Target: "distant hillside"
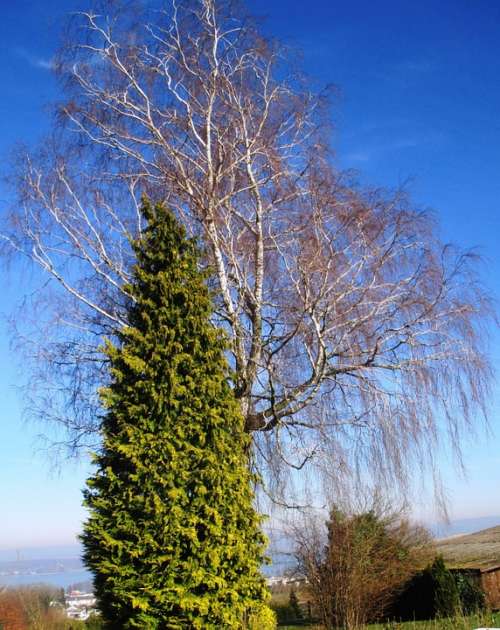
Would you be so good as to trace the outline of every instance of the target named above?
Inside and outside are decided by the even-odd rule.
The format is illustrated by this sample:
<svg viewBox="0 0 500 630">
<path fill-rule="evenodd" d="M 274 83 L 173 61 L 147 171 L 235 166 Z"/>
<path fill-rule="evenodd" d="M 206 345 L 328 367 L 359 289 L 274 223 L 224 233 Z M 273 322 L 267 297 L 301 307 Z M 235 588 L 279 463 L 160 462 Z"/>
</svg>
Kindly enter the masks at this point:
<svg viewBox="0 0 500 630">
<path fill-rule="evenodd" d="M 500 565 L 500 525 L 482 530 L 478 532 L 464 535 L 457 535 L 445 539 L 437 540 L 437 550 L 442 555 L 449 566 L 456 567 L 489 567 L 495 565 Z"/>
<path fill-rule="evenodd" d="M 487 516 L 463 518 L 461 519 L 455 519 L 448 523 L 441 522 L 437 523 L 424 523 L 433 534 L 435 538 L 445 538 L 454 535 L 474 533 L 478 532 L 482 530 L 500 525 L 500 514 Z"/>
</svg>

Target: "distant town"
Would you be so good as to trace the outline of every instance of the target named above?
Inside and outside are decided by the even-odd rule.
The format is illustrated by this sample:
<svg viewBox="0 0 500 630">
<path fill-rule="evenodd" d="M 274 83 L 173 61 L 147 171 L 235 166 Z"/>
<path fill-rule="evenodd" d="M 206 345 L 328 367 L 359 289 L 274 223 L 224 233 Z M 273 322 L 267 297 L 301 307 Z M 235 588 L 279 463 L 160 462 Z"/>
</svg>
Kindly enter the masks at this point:
<svg viewBox="0 0 500 630">
<path fill-rule="evenodd" d="M 50 605 L 53 607 L 64 607 L 67 617 L 71 619 L 86 621 L 90 616 L 99 614 L 99 613 L 96 607 L 96 599 L 93 592 L 83 592 L 79 590 L 71 590 L 64 596 L 64 603 L 56 600 L 52 601 Z"/>
</svg>

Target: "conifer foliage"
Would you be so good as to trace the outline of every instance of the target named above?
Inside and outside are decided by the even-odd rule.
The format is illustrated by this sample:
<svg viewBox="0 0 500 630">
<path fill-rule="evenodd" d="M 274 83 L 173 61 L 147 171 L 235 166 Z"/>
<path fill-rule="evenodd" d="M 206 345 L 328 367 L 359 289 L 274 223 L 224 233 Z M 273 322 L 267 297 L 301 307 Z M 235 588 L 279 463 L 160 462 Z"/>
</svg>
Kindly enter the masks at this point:
<svg viewBox="0 0 500 630">
<path fill-rule="evenodd" d="M 212 306 L 204 275 L 198 270 L 198 250 L 171 213 L 162 204 L 154 205 L 144 200 L 143 213 L 148 224 L 142 236 L 134 245 L 137 261 L 128 291 L 131 299 L 129 326 L 118 333 L 119 343 L 105 346 L 110 368 L 110 385 L 101 391 L 105 414 L 102 427 L 103 447 L 95 458 L 96 472 L 89 480 L 84 498 L 90 513 L 82 537 L 85 562 L 94 574 L 95 589 L 106 627 L 119 629 L 241 628 L 252 611 L 258 609 L 265 596 L 265 586 L 260 571 L 265 541 L 259 529 L 260 520 L 253 507 L 252 479 L 248 466 L 248 438 L 244 431 L 243 418 L 228 382 L 224 335 L 211 322 Z"/>
</svg>

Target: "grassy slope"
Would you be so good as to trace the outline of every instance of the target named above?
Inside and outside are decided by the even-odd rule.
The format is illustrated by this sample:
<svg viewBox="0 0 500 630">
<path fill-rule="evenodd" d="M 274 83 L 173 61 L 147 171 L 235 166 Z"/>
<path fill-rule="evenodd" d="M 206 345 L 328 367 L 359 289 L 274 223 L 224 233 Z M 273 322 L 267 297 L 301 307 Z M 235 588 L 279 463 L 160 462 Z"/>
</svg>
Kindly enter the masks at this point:
<svg viewBox="0 0 500 630">
<path fill-rule="evenodd" d="M 470 566 L 479 567 L 487 567 L 495 565 L 500 565 L 500 526 L 496 526 L 476 533 L 452 537 L 450 538 L 437 541 L 437 549 L 443 556 L 448 565 L 454 567 L 465 567 Z"/>
</svg>

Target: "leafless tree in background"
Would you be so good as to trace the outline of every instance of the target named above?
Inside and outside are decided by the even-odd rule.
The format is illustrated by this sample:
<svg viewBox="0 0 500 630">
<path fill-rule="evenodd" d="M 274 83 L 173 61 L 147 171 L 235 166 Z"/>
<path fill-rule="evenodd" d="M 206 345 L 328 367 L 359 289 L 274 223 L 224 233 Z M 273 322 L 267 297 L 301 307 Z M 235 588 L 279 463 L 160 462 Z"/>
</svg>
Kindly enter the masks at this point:
<svg viewBox="0 0 500 630">
<path fill-rule="evenodd" d="M 5 247 L 34 261 L 51 280 L 30 301 L 32 320 L 21 327 L 18 336 L 33 361 L 33 413 L 64 423 L 75 447 L 95 438 L 99 415 L 95 389 L 103 379 L 102 339 L 127 324 L 124 287 L 133 263 L 129 240 L 142 230 L 138 207 L 142 193 L 166 200 L 203 245 L 207 264 L 212 267 L 218 319 L 229 333 L 236 392 L 254 438 L 256 456 L 264 472 L 305 471 L 311 464 L 330 469 L 335 475 L 370 472 L 380 479 L 403 481 L 411 463 L 430 460 L 442 428 L 456 445 L 463 430 L 484 408 L 492 370 L 481 344 L 491 307 L 474 273 L 473 258 L 441 244 L 430 216 L 412 208 L 405 196 L 361 189 L 332 165 L 327 97 L 313 93 L 301 76 L 291 74 L 286 50 L 263 38 L 238 3 L 225 0 L 173 0 L 154 10 L 109 0 L 98 9 L 74 16 L 70 40 L 60 55 L 58 71 L 67 97 L 58 110 L 53 134 L 39 150 L 20 154 L 14 180 L 19 199 L 4 231 Z"/>
</svg>

